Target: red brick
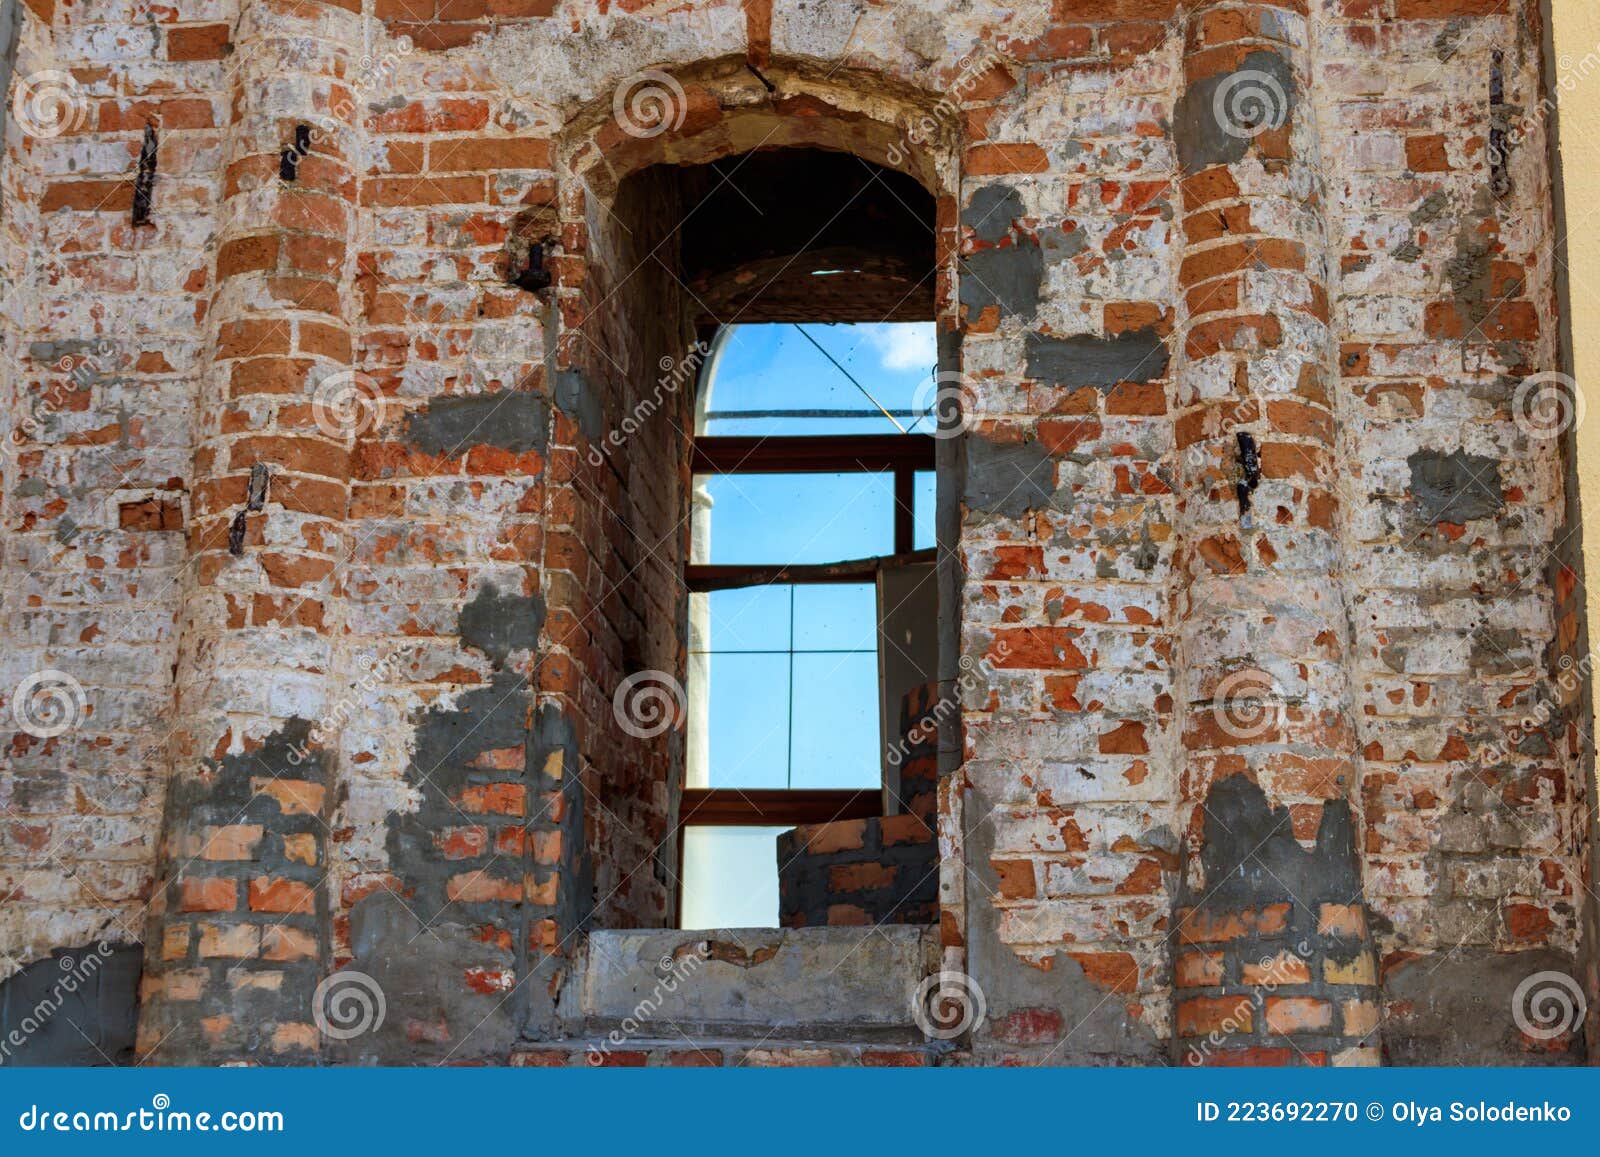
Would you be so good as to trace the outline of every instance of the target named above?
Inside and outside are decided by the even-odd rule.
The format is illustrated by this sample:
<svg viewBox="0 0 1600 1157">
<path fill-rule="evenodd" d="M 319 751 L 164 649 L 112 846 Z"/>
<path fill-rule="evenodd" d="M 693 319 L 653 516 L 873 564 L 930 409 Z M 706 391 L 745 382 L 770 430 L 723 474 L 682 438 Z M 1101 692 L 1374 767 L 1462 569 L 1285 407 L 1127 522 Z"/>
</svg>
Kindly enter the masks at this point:
<svg viewBox="0 0 1600 1157">
<path fill-rule="evenodd" d="M 187 912 L 204 911 L 230 911 L 237 908 L 238 900 L 237 880 L 224 878 L 188 878 L 180 882 L 179 910 Z"/>
<path fill-rule="evenodd" d="M 1254 1024 L 1254 1005 L 1248 996 L 1233 995 L 1214 997 L 1191 997 L 1180 1000 L 1177 1006 L 1177 1030 L 1180 1036 L 1206 1036 L 1215 1033 L 1225 1036 L 1252 1033 Z"/>
<path fill-rule="evenodd" d="M 171 26 L 166 32 L 166 56 L 170 61 L 194 61 L 222 59 L 232 52 L 230 28 L 228 24 L 212 24 Z"/>
<path fill-rule="evenodd" d="M 969 149 L 965 157 L 965 171 L 970 176 L 1001 175 L 1023 173 L 1042 173 L 1047 171 L 1049 166 L 1046 153 L 1040 146 L 1026 143 L 996 143 L 975 146 Z"/>
<path fill-rule="evenodd" d="M 249 888 L 249 907 L 254 911 L 285 913 L 311 914 L 315 912 L 315 895 L 312 887 L 303 882 L 279 878 L 257 877 L 251 880 Z"/>
<path fill-rule="evenodd" d="M 1330 1002 L 1321 998 L 1267 996 L 1265 1003 L 1265 1018 L 1268 1031 L 1281 1035 L 1289 1035 L 1299 1032 L 1325 1031 L 1332 1025 L 1332 1006 Z"/>
</svg>

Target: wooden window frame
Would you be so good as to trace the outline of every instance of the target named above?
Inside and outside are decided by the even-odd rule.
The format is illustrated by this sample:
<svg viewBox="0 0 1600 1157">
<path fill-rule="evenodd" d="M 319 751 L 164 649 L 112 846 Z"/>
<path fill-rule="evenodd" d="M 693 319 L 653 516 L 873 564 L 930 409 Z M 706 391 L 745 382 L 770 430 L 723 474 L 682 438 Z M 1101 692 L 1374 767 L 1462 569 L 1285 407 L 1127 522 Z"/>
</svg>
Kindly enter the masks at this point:
<svg viewBox="0 0 1600 1157">
<path fill-rule="evenodd" d="M 897 434 L 772 437 L 702 437 L 694 441 L 691 465 L 692 475 L 893 473 L 894 477 L 894 545 L 891 560 L 866 560 L 813 567 L 775 567 L 770 565 L 712 566 L 687 565 L 684 578 L 691 592 L 762 584 L 777 581 L 798 583 L 863 581 L 869 561 L 873 567 L 919 553 L 915 551 L 915 475 L 936 470 L 936 439 L 931 435 Z"/>
<path fill-rule="evenodd" d="M 692 475 L 893 473 L 894 477 L 894 555 L 819 565 L 687 565 L 684 582 L 691 593 L 777 584 L 807 585 L 872 581 L 884 566 L 932 560 L 937 549 L 915 550 L 915 475 L 936 470 L 936 439 L 930 435 L 898 434 L 773 437 L 701 437 L 692 446 Z M 683 789 L 677 830 L 678 862 L 677 912 L 681 927 L 684 837 L 688 827 L 788 827 L 884 815 L 883 785 L 875 789 Z"/>
</svg>

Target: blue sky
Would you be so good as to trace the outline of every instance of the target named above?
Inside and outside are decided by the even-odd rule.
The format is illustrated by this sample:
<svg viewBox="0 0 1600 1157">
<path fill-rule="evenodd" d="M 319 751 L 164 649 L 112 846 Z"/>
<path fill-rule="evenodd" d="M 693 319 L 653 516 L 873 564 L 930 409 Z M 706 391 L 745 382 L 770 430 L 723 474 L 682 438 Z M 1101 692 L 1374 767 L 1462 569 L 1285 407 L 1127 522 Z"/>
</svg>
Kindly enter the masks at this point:
<svg viewBox="0 0 1600 1157">
<path fill-rule="evenodd" d="M 748 787 L 875 787 L 880 773 L 874 588 L 864 585 L 717 592 L 711 597 L 711 786 Z M 715 476 L 707 481 L 713 502 L 709 553 L 699 556 L 714 564 L 818 564 L 893 553 L 893 479 L 889 474 Z M 711 411 L 868 408 L 871 404 L 857 387 L 792 325 L 738 326 L 724 346 L 711 389 Z M 908 410 L 933 373 L 934 337 L 932 324 L 806 326 L 806 330 L 890 411 Z M 894 433 L 895 427 L 883 416 L 853 419 L 711 419 L 708 434 Z M 927 475 L 918 501 L 919 538 L 932 542 L 932 474 Z"/>
<path fill-rule="evenodd" d="M 709 400 L 713 413 L 788 409 L 871 410 L 874 404 L 792 325 L 737 325 L 723 347 Z M 924 389 L 935 373 L 936 352 L 935 327 L 930 323 L 887 323 L 872 325 L 807 324 L 803 328 L 891 412 L 912 411 L 919 389 Z M 806 421 L 731 417 L 711 420 L 702 432 L 712 435 L 894 433 L 895 425 L 879 414 L 851 420 L 819 419 Z M 931 418 L 924 418 L 915 432 L 931 433 Z M 900 418 L 902 426 L 912 427 L 912 419 Z"/>
<path fill-rule="evenodd" d="M 875 589 L 871 583 L 809 587 L 777 586 L 710 594 L 710 688 L 690 687 L 690 694 L 710 694 L 710 787 L 875 788 L 881 782 Z M 713 501 L 709 562 L 719 564 L 813 564 L 893 553 L 893 481 L 891 475 L 713 476 L 707 485 Z M 801 409 L 870 410 L 873 402 L 791 325 L 738 326 L 723 349 L 712 391 L 705 435 L 894 434 L 896 427 L 879 413 L 851 419 L 717 416 L 723 413 Z M 686 848 L 685 927 L 776 924 L 776 829 L 703 830 L 692 830 Z M 932 324 L 805 327 L 876 399 L 893 412 L 912 411 L 920 393 L 929 398 L 936 354 Z M 918 547 L 933 545 L 933 477 L 918 479 Z M 900 417 L 900 424 L 922 434 L 931 432 L 931 418 Z"/>
</svg>

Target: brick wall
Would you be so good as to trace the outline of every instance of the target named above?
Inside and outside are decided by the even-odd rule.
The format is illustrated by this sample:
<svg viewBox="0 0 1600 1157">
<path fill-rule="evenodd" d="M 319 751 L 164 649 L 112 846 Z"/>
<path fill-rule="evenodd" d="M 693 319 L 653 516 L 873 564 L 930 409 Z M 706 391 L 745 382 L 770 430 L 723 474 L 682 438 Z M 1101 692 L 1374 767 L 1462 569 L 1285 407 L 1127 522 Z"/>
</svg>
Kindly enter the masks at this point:
<svg viewBox="0 0 1600 1157">
<path fill-rule="evenodd" d="M 777 837 L 779 872 L 779 922 L 782 927 L 869 926 L 885 923 L 928 924 L 937 922 L 937 860 L 934 830 L 923 817 L 909 814 L 802 825 Z"/>
<path fill-rule="evenodd" d="M 593 919 L 605 927 L 658 927 L 672 921 L 677 869 L 673 826 L 683 773 L 682 707 L 671 704 L 672 725 L 657 733 L 653 719 L 636 736 L 620 724 L 642 705 L 616 702 L 616 690 L 631 677 L 643 691 L 685 677 L 688 602 L 680 578 L 689 543 L 689 450 L 697 366 L 684 288 L 671 272 L 677 267 L 681 205 L 670 171 L 650 171 L 627 180 L 607 209 L 582 196 L 584 244 L 572 246 L 571 260 L 584 257 L 571 343 L 562 351 L 578 388 L 589 397 L 557 426 L 571 440 L 573 481 L 566 543 L 572 553 L 570 635 L 551 639 L 572 665 L 566 672 L 557 657 L 540 690 L 559 694 L 582 740 L 588 848 L 594 864 Z M 637 430 L 619 446 L 601 439 L 637 413 Z M 560 534 L 563 511 L 556 509 L 551 531 Z"/>
<path fill-rule="evenodd" d="M 784 928 L 824 925 L 866 926 L 884 923 L 927 924 L 938 923 L 937 804 L 938 684 L 929 684 L 911 691 L 902 703 L 897 730 L 901 741 L 891 747 L 900 778 L 895 814 L 800 826 L 777 837 L 779 881 L 779 922 Z"/>
<path fill-rule="evenodd" d="M 69 120 L 10 126 L 4 170 L 5 357 L 0 693 L 8 719 L 49 701 L 47 671 L 74 726 L 8 729 L 0 775 L 0 935 L 7 974 L 103 935 L 145 946 L 143 1050 L 153 1061 L 495 1059 L 549 1021 L 581 926 L 669 923 L 680 732 L 629 735 L 612 700 L 631 675 L 682 677 L 686 395 L 674 392 L 616 455 L 589 455 L 695 337 L 674 274 L 675 183 L 650 165 L 696 164 L 762 147 L 822 145 L 911 173 L 940 203 L 939 321 L 963 374 L 960 634 L 964 766 L 940 784 L 941 918 L 947 956 L 985 989 L 992 1015 L 972 1043 L 981 1059 L 1175 1061 L 1231 1023 L 1209 1055 L 1325 1060 L 1573 1059 L 1569 1043 L 1525 1040 L 1508 1013 L 1526 975 L 1579 969 L 1586 752 L 1562 706 L 1581 590 L 1548 559 L 1569 528 L 1563 444 L 1518 422 L 1518 386 L 1557 364 L 1539 5 L 1531 0 L 1127 0 L 911 5 L 861 16 L 848 4 L 443 4 L 251 0 L 131 8 L 28 3 L 14 82 L 62 73 Z M 311 1007 L 320 980 L 343 969 L 371 975 L 391 998 L 383 1028 L 347 1043 L 318 1034 Z M 616 94 L 646 69 L 671 78 L 669 124 L 627 132 Z M 151 124 L 159 151 L 150 224 L 131 223 L 137 162 Z M 514 261 L 540 241 L 555 283 L 539 293 L 507 283 Z M 1228 105 L 1234 78 L 1253 71 L 1277 84 L 1285 106 Z M 1206 825 L 1261 826 L 1268 853 Z M 281 174 L 302 124 L 311 147 Z M 1237 135 L 1205 118 L 1238 107 Z"/>
</svg>

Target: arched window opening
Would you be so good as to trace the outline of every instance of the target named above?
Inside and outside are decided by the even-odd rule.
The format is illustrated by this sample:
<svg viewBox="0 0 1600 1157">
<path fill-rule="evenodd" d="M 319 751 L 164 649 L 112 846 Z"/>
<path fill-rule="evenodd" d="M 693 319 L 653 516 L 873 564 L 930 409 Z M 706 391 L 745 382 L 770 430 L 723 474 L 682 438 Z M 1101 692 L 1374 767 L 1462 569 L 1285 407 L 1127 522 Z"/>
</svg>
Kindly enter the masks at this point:
<svg viewBox="0 0 1600 1157">
<path fill-rule="evenodd" d="M 939 595 L 952 589 L 949 543 L 935 549 L 935 522 L 952 536 L 954 442 L 934 437 L 953 345 L 934 336 L 940 288 L 935 198 L 918 180 L 847 152 L 811 147 L 758 148 L 698 164 L 658 163 L 630 173 L 584 223 L 590 249 L 568 350 L 578 372 L 558 383 L 576 401 L 591 400 L 585 482 L 569 547 L 589 583 L 571 582 L 580 674 L 573 710 L 589 718 L 626 687 L 658 686 L 683 708 L 667 726 L 601 716 L 584 742 L 594 795 L 583 822 L 593 875 L 591 929 L 938 922 L 934 804 L 941 737 L 948 751 L 952 728 L 920 727 L 907 743 L 908 712 L 929 705 L 954 643 Z"/>
</svg>

